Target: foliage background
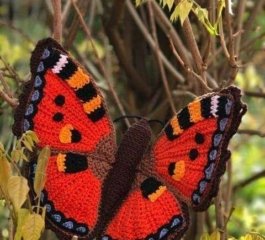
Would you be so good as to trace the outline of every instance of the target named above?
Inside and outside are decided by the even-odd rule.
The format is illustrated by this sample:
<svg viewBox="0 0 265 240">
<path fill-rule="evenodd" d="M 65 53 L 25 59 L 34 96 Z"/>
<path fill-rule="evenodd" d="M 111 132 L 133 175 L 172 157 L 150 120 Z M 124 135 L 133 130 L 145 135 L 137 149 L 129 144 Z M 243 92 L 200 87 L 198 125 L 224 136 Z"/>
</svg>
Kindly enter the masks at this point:
<svg viewBox="0 0 265 240">
<path fill-rule="evenodd" d="M 243 99 L 248 105 L 248 112 L 244 118 L 239 132 L 229 146 L 233 153 L 228 172 L 223 178 L 221 192 L 216 203 L 222 205 L 222 213 L 218 212 L 213 204 L 206 213 L 194 214 L 191 228 L 187 239 L 196 239 L 204 232 L 213 232 L 215 228 L 226 228 L 223 221 L 227 221 L 227 237 L 239 237 L 253 231 L 265 236 L 265 153 L 264 149 L 265 123 L 265 53 L 265 10 L 264 1 L 244 0 L 246 1 L 233 1 L 230 29 L 224 10 L 222 16 L 225 42 L 230 52 L 230 46 L 235 49 L 236 66 L 232 65 L 233 61 L 226 57 L 221 46 L 220 36 L 211 36 L 192 12 L 188 17 L 193 28 L 193 32 L 203 63 L 207 63 L 207 70 L 198 65 L 189 44 L 186 28 L 177 21 L 170 23 L 171 31 L 163 25 L 165 21 L 158 17 L 157 11 L 154 15 L 155 29 L 152 29 L 152 11 L 146 2 L 136 9 L 131 1 L 107 1 L 92 0 L 88 1 L 77 1 L 77 5 L 81 11 L 94 43 L 99 58 L 96 57 L 90 38 L 85 32 L 78 16 L 70 1 L 62 1 L 63 15 L 63 44 L 92 74 L 106 95 L 111 114 L 113 119 L 121 115 L 107 83 L 106 78 L 114 87 L 116 93 L 127 114 L 144 116 L 165 121 L 172 115 L 171 104 L 177 111 L 196 96 L 208 91 L 194 75 L 174 57 L 168 38 L 174 32 L 182 42 L 184 51 L 189 63 L 191 71 L 203 77 L 208 87 L 214 88 L 223 87 L 232 83 L 242 88 L 245 93 Z M 52 35 L 53 25 L 53 4 L 49 1 L 16 1 L 0 0 L 0 66 L 4 79 L 8 85 L 14 99 L 18 97 L 23 82 L 29 80 L 29 60 L 31 51 L 38 40 Z M 11 149 L 14 141 L 11 131 L 13 120 L 13 109 L 4 98 L 0 98 L 0 141 L 4 144 L 6 149 Z M 4 201 L 0 199 L 0 239 L 8 239 L 8 220 L 9 214 Z M 195 1 L 209 11 L 209 18 L 213 23 L 217 15 L 211 9 L 217 7 L 218 1 L 203 1 Z M 157 55 L 161 51 L 175 71 L 169 70 Z M 152 47 L 146 38 L 151 37 L 155 43 L 154 33 L 156 33 L 159 46 Z M 118 136 L 126 129 L 126 125 L 118 122 L 117 129 Z M 168 19 L 172 10 L 165 6 L 161 11 Z M 170 96 L 164 91 L 163 78 L 168 83 Z M 235 45 L 231 44 L 229 29 L 233 30 Z M 55 238 L 51 233 L 46 232 L 43 238 L 50 239 Z M 154 124 L 153 129 L 157 134 L 162 128 Z M 133 13 L 142 21 L 138 24 Z M 104 68 L 104 73 L 98 63 L 99 59 Z M 143 25 L 148 33 L 140 31 Z M 5 90 L 2 82 L 0 86 L 1 92 Z M 161 74 L 164 68 L 165 78 Z M 240 72 L 234 74 L 234 68 Z M 230 218 L 231 207 L 234 209 Z M 131 4 L 133 11 L 129 10 Z"/>
</svg>

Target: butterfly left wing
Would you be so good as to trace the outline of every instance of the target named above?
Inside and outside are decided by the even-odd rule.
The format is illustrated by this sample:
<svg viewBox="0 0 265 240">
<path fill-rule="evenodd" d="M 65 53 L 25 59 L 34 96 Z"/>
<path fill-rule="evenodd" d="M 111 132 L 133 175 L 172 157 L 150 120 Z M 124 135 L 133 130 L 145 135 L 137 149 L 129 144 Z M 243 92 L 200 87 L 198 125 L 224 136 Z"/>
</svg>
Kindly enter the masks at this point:
<svg viewBox="0 0 265 240">
<path fill-rule="evenodd" d="M 152 150 L 152 157 L 153 161 L 142 163 L 148 167 L 151 165 L 158 176 L 164 180 L 166 184 L 172 187 L 181 200 L 185 202 L 196 210 L 203 210 L 207 208 L 211 201 L 212 197 L 216 196 L 220 179 L 225 170 L 226 160 L 230 157 L 230 153 L 227 149 L 231 137 L 236 133 L 242 117 L 246 111 L 246 106 L 240 101 L 240 90 L 234 87 L 230 87 L 218 93 L 209 94 L 196 100 L 183 109 L 174 117 L 169 122 L 155 143 Z"/>
<path fill-rule="evenodd" d="M 100 238 L 100 240 L 146 240 L 153 240 L 180 239 L 181 237 L 187 229 L 189 218 L 186 204 L 178 201 L 174 194 L 161 182 L 153 175 L 147 176 L 140 172 L 138 172 L 132 188 L 127 198 L 124 200 L 122 205 L 106 229 L 105 235 Z"/>
<path fill-rule="evenodd" d="M 79 239 L 86 239 L 96 223 L 99 215 L 97 211 L 100 207 L 102 188 L 104 179 L 114 161 L 114 156 L 116 149 L 116 145 L 114 137 L 114 129 L 103 98 L 93 79 L 55 40 L 49 38 L 39 41 L 32 54 L 31 61 L 31 80 L 26 85 L 19 99 L 19 105 L 16 110 L 13 131 L 15 135 L 20 136 L 27 130 L 33 130 L 37 135 L 39 139 L 38 147 L 51 146 L 51 156 L 48 161 L 45 186 L 41 196 L 41 203 L 47 207 L 46 222 L 48 227 L 55 231 L 61 239 L 72 239 L 73 235 L 77 235 Z M 32 194 L 32 202 L 34 203 L 33 183 L 35 175 L 36 163 L 31 155 L 30 167 L 27 172 Z"/>
</svg>

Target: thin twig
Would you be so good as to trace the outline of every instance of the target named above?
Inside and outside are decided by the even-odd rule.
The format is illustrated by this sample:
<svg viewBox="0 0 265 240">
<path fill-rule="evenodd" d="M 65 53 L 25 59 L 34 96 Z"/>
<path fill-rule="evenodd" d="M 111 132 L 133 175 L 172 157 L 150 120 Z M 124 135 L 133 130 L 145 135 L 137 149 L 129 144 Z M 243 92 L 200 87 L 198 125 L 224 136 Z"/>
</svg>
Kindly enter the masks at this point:
<svg viewBox="0 0 265 240">
<path fill-rule="evenodd" d="M 71 0 L 68 0 L 65 5 L 62 12 L 62 27 L 64 27 L 66 21 L 70 11 L 71 7 Z"/>
<path fill-rule="evenodd" d="M 147 1 L 150 18 L 151 28 L 153 37 L 156 45 L 156 49 L 155 53 L 157 60 L 158 64 L 161 74 L 162 81 L 167 95 L 168 101 L 170 105 L 172 112 L 175 116 L 176 112 L 174 104 L 170 90 L 167 79 L 164 67 L 161 60 L 161 56 L 159 54 L 159 48 L 160 50 L 158 39 L 157 40 L 156 27 L 154 17 L 153 7 L 152 6 L 150 0 L 148 2 Z"/>
<path fill-rule="evenodd" d="M 96 3 L 97 0 L 91 0 L 89 12 L 90 13 L 88 22 L 88 26 L 91 28 L 93 22 L 95 17 Z"/>
<path fill-rule="evenodd" d="M 238 2 L 237 20 L 237 32 L 241 32 L 243 27 L 243 19 L 245 11 L 246 5 L 247 0 L 242 0 Z M 241 41 L 242 34 L 239 34 L 236 39 L 235 44 L 235 53 L 238 57 L 240 49 Z"/>
<path fill-rule="evenodd" d="M 209 92 L 209 91 L 213 91 L 212 90 L 205 82 L 200 75 L 195 72 L 187 66 L 185 64 L 179 55 L 175 48 L 173 43 L 171 39 L 169 38 L 170 43 L 171 45 L 172 51 L 174 55 L 183 68 L 189 73 L 191 73 L 194 77 L 198 79 L 201 84 L 204 88 L 206 90 Z"/>
<path fill-rule="evenodd" d="M 263 92 L 258 92 L 244 91 L 244 93 L 246 96 L 253 97 L 261 98 L 265 98 L 265 93 Z"/>
<path fill-rule="evenodd" d="M 238 66 L 237 61 L 235 54 L 235 40 L 233 34 L 232 23 L 231 16 L 229 10 L 230 9 L 229 4 L 231 4 L 231 1 L 227 0 L 225 0 L 226 7 L 225 10 L 225 14 L 226 26 L 228 33 L 229 42 L 228 43 L 229 56 L 231 68 L 230 78 L 227 83 L 227 85 L 229 85 L 233 83 L 237 74 L 238 70 Z"/>
<path fill-rule="evenodd" d="M 14 223 L 12 218 L 10 217 L 8 220 L 8 231 L 9 237 L 8 238 L 9 240 L 13 240 L 14 238 Z"/>
<path fill-rule="evenodd" d="M 80 11 L 74 0 L 71 0 L 73 6 L 79 18 L 79 20 L 88 39 L 90 41 L 100 69 L 104 76 L 110 91 L 122 115 L 126 115 L 125 111 L 119 99 L 117 94 L 114 89 L 108 77 L 103 64 L 94 45 L 91 35 L 90 31 L 84 20 Z M 127 118 L 125 121 L 128 128 L 130 125 L 130 123 Z"/>
<path fill-rule="evenodd" d="M 60 43 L 62 42 L 62 22 L 61 5 L 61 0 L 52 0 L 53 10 L 54 10 L 53 17 L 53 35 L 54 39 Z"/>
<path fill-rule="evenodd" d="M 227 223 L 232 213 L 231 210 L 232 210 L 231 205 L 232 193 L 233 187 L 232 178 L 233 174 L 232 173 L 233 171 L 232 166 L 232 162 L 230 158 L 227 163 L 227 182 L 225 188 L 226 193 L 224 196 L 224 210 L 225 214 L 224 219 L 225 217 L 225 222 Z M 224 225 L 225 234 L 227 231 L 227 224 L 225 224 Z"/>
<path fill-rule="evenodd" d="M 216 220 L 216 224 L 217 228 L 218 228 L 222 230 L 224 229 L 224 213 L 222 201 L 223 201 L 221 191 L 219 191 L 215 199 L 215 210 Z M 221 235 L 221 240 L 224 240 L 225 238 L 225 232 L 221 231 L 220 233 Z"/>
<path fill-rule="evenodd" d="M 201 76 L 204 82 L 206 83 L 205 70 L 207 68 L 204 62 L 203 61 L 194 35 L 191 24 L 188 17 L 187 17 L 183 24 L 183 30 L 186 41 L 189 48 L 194 59 L 195 64 L 197 68 L 197 70 Z"/>
<path fill-rule="evenodd" d="M 0 71 L 0 82 L 2 83 L 4 92 L 11 98 L 13 98 L 13 95 L 7 83 L 4 78 L 2 71 Z"/>
<path fill-rule="evenodd" d="M 246 187 L 248 185 L 253 183 L 253 182 L 258 180 L 262 178 L 265 178 L 265 168 L 264 170 L 256 174 L 255 174 L 247 179 L 246 179 L 241 182 L 240 182 L 234 186 L 233 190 L 236 191 L 237 191 L 241 188 Z"/>
<path fill-rule="evenodd" d="M 21 78 L 20 77 L 15 70 L 4 58 L 0 56 L 0 62 L 1 60 L 5 67 L 6 68 L 0 70 L 7 70 L 9 73 L 10 74 L 10 78 L 12 78 L 17 81 L 19 82 L 23 82 L 25 81 Z M 5 75 L 5 73 L 2 74 Z"/>
<path fill-rule="evenodd" d="M 18 105 L 18 100 L 14 98 L 9 97 L 7 93 L 6 93 L 2 90 L 0 90 L 0 97 L 8 103 L 12 108 L 16 108 Z"/>
<path fill-rule="evenodd" d="M 259 131 L 259 130 L 243 129 L 239 129 L 237 132 L 240 134 L 251 135 L 255 135 L 261 137 L 265 137 L 265 132 Z"/>
<path fill-rule="evenodd" d="M 7 22 L 0 20 L 0 26 L 5 26 L 10 29 L 11 29 L 15 32 L 19 34 L 26 40 L 31 43 L 35 44 L 35 42 L 21 29 L 15 26 L 10 22 Z"/>
<path fill-rule="evenodd" d="M 149 85 L 146 82 L 143 76 L 140 75 L 134 66 L 130 56 L 128 56 L 128 51 L 125 45 L 124 36 L 119 32 L 119 27 L 125 8 L 125 0 L 115 0 L 110 9 L 105 6 L 105 11 L 109 12 L 111 13 L 109 18 L 103 17 L 105 31 L 108 36 L 109 40 L 113 47 L 117 57 L 121 66 L 124 70 L 129 79 L 131 79 L 130 84 L 133 89 L 137 90 L 138 93 L 145 98 L 151 94 L 151 90 Z"/>
<path fill-rule="evenodd" d="M 144 25 L 137 13 L 132 3 L 128 0 L 126 0 L 126 5 L 131 15 L 135 22 L 138 27 L 149 44 L 153 51 L 155 51 L 156 47 L 155 41 L 153 39 Z M 163 63 L 167 69 L 175 78 L 177 80 L 182 83 L 185 81 L 184 77 L 175 69 L 164 54 L 159 50 L 158 52 Z"/>
<path fill-rule="evenodd" d="M 66 35 L 67 33 L 67 38 L 64 39 L 64 47 L 67 49 L 71 48 L 78 32 L 80 28 L 79 18 L 75 12 L 73 12 L 73 16 L 72 16 L 70 25 L 67 30 Z M 76 3 L 82 14 L 83 18 L 85 18 L 89 8 L 89 3 L 92 1 L 77 1 Z M 69 0 L 71 4 L 72 7 L 72 5 L 71 0 Z"/>
<path fill-rule="evenodd" d="M 153 0 L 151 1 L 157 23 L 162 29 L 164 31 L 165 35 L 170 36 L 174 45 L 175 46 L 177 51 L 181 57 L 181 58 L 185 64 L 191 68 L 192 67 L 191 60 L 191 55 L 183 43 L 175 29 L 170 21 L 163 11 L 160 6 L 156 1 Z"/>
<path fill-rule="evenodd" d="M 220 42 L 225 55 L 227 59 L 230 59 L 230 55 L 226 45 L 225 36 L 224 38 L 223 23 L 222 18 L 220 18 L 219 25 L 219 30 Z M 214 55 L 212 59 L 214 59 L 217 57 L 215 56 Z"/>
<path fill-rule="evenodd" d="M 256 0 L 254 6 L 254 7 L 248 18 L 244 27 L 244 31 L 245 33 L 243 39 L 246 40 L 247 40 L 247 38 L 249 31 L 251 31 L 252 28 L 258 15 L 259 11 L 262 11 L 263 7 L 264 3 L 265 5 L 265 0 Z"/>
</svg>

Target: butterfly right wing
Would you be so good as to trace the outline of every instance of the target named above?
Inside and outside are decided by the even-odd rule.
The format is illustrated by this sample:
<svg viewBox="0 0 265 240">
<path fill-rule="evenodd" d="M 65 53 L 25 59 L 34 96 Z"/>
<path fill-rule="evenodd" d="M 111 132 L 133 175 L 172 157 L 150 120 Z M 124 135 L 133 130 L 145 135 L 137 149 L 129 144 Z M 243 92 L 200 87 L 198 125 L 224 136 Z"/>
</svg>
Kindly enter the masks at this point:
<svg viewBox="0 0 265 240">
<path fill-rule="evenodd" d="M 205 210 L 211 202 L 212 198 L 216 196 L 221 176 L 225 173 L 226 160 L 230 157 L 230 152 L 228 149 L 228 143 L 237 130 L 242 117 L 246 111 L 246 105 L 241 102 L 240 90 L 232 86 L 219 92 L 206 95 L 192 102 L 173 117 L 162 132 L 157 140 L 154 144 L 152 151 L 152 161 L 146 164 L 152 165 L 155 173 L 171 186 L 178 195 L 180 199 L 196 210 Z"/>
</svg>

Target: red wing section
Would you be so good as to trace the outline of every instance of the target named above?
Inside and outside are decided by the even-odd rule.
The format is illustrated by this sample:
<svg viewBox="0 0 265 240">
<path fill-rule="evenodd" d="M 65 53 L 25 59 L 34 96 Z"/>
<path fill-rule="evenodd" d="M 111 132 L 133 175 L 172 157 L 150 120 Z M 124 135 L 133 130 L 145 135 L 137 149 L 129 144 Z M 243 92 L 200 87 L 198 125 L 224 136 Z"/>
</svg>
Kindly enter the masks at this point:
<svg viewBox="0 0 265 240">
<path fill-rule="evenodd" d="M 31 67 L 32 79 L 27 85 L 20 99 L 20 104 L 15 115 L 14 133 L 19 136 L 24 132 L 28 130 L 34 130 L 37 134 L 40 140 L 40 147 L 48 145 L 57 150 L 69 150 L 83 152 L 92 152 L 101 139 L 109 137 L 113 139 L 113 126 L 107 114 L 103 99 L 93 82 L 93 79 L 77 64 L 70 57 L 54 40 L 47 39 L 39 42 L 33 53 L 31 60 Z"/>
<path fill-rule="evenodd" d="M 49 227 L 57 232 L 56 233 L 64 239 L 71 239 L 74 234 L 82 238 L 88 235 L 95 225 L 98 218 L 98 209 L 100 202 L 102 181 L 99 176 L 95 175 L 92 167 L 87 167 L 87 156 L 70 153 L 66 153 L 64 154 L 60 154 L 50 157 L 46 174 L 47 176 L 45 184 L 45 189 L 42 193 L 41 200 L 42 205 L 46 205 L 46 214 Z M 33 184 L 35 172 L 36 162 L 32 162 L 29 175 L 31 184 Z M 83 169 L 78 169 L 78 172 L 75 172 L 76 165 L 83 166 Z M 61 159 L 65 158 L 64 168 L 62 168 Z M 103 165 L 101 171 L 107 171 Z"/>
<path fill-rule="evenodd" d="M 226 161 L 229 157 L 231 153 L 227 150 L 228 142 L 235 133 L 246 110 L 246 106 L 241 103 L 240 98 L 240 91 L 233 86 L 219 93 L 208 95 L 191 103 L 177 114 L 177 116 L 172 118 L 161 135 L 156 142 L 153 149 L 154 167 L 156 171 L 169 185 L 174 186 L 174 188 L 182 200 L 186 202 L 195 209 L 202 210 L 208 207 L 212 198 L 216 195 L 221 175 L 224 173 Z"/>
<path fill-rule="evenodd" d="M 107 227 L 106 234 L 102 239 L 107 240 L 164 240 L 171 238 L 176 240 L 181 238 L 188 225 L 188 215 L 185 203 L 181 204 L 169 190 L 163 184 L 153 177 L 146 177 L 140 182 L 140 186 L 133 188 L 114 218 Z"/>
</svg>

